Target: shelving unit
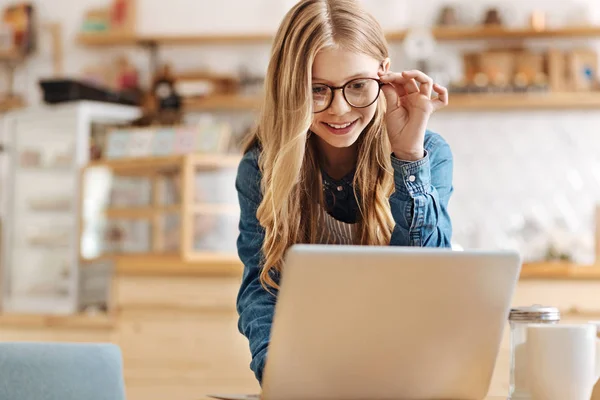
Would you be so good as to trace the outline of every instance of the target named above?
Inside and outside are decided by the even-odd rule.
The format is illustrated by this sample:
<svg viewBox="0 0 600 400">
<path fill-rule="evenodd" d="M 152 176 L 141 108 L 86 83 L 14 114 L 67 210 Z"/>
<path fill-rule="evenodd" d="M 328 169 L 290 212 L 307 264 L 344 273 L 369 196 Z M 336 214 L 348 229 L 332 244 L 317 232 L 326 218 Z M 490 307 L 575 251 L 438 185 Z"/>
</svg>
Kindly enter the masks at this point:
<svg viewBox="0 0 600 400">
<path fill-rule="evenodd" d="M 91 102 L 77 102 L 63 105 L 42 105 L 9 114 L 4 120 L 7 137 L 8 174 L 6 185 L 12 189 L 6 193 L 6 203 L 4 207 L 2 270 L 2 307 L 4 312 L 19 313 L 72 313 L 78 311 L 79 291 L 79 267 L 78 246 L 79 204 L 76 199 L 79 193 L 80 168 L 88 163 L 92 124 L 110 124 L 126 123 L 140 116 L 139 108 Z"/>
<path fill-rule="evenodd" d="M 522 109 L 591 109 L 600 108 L 600 93 L 592 92 L 573 92 L 575 93 L 475 94 L 451 94 L 450 105 L 443 111 L 472 111 Z M 270 33 L 261 33 L 210 35 L 141 35 L 86 34 L 78 36 L 78 42 L 83 46 L 97 47 L 127 45 L 146 46 L 155 51 L 159 46 L 202 45 L 229 45 L 259 43 L 269 43 L 274 36 Z M 475 27 L 435 27 L 430 30 L 437 41 L 512 40 L 523 40 L 527 39 L 600 37 L 600 26 L 578 26 L 536 30 L 531 28 Z M 258 96 L 215 95 L 206 98 L 185 100 L 184 109 L 189 112 L 234 111 L 257 111 L 262 101 Z M 389 31 L 386 35 L 390 42 L 403 41 L 409 30 L 401 29 L 396 31 Z"/>
<path fill-rule="evenodd" d="M 235 246 L 239 216 L 239 206 L 233 189 L 237 169 L 241 156 L 237 155 L 191 153 L 162 157 L 135 158 L 95 161 L 84 168 L 82 179 L 84 185 L 82 199 L 84 203 L 90 204 L 95 211 L 85 210 L 85 204 L 80 246 L 80 256 L 83 264 L 105 258 L 112 258 L 120 265 L 126 265 L 130 268 L 154 258 L 177 265 L 194 264 L 210 264 L 216 268 L 220 265 L 236 265 L 237 257 Z M 114 205 L 105 200 L 101 209 L 92 204 L 97 203 L 87 192 L 85 187 L 88 181 L 103 175 L 109 191 L 114 191 L 118 179 L 137 179 L 141 186 L 149 188 L 148 201 L 143 204 Z M 138 235 L 143 243 L 133 246 L 112 246 L 106 243 L 107 234 L 116 226 L 127 226 L 134 223 L 145 233 Z M 121 238 L 125 242 L 136 235 L 123 228 Z M 110 193 L 96 195 L 105 199 L 112 198 Z"/>
</svg>

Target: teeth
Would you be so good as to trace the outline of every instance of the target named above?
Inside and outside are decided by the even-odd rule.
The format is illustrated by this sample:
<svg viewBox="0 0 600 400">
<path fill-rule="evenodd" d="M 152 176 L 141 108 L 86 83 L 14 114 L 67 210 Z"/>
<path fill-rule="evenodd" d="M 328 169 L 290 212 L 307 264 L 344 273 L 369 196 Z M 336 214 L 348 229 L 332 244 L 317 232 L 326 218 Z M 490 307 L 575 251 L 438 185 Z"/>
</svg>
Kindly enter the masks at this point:
<svg viewBox="0 0 600 400">
<path fill-rule="evenodd" d="M 354 122 L 352 122 L 342 125 L 338 125 L 326 123 L 331 127 L 337 129 L 343 129 L 351 125 Z"/>
</svg>

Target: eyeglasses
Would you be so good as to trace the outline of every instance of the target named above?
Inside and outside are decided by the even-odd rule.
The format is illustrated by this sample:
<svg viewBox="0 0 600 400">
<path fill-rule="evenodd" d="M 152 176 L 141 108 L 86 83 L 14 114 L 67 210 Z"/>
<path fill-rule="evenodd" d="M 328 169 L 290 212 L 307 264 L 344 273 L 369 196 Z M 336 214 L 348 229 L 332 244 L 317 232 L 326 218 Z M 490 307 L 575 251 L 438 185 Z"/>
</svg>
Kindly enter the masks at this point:
<svg viewBox="0 0 600 400">
<path fill-rule="evenodd" d="M 378 99 L 381 87 L 385 84 L 374 78 L 359 78 L 352 80 L 340 87 L 335 87 L 324 84 L 312 84 L 313 109 L 313 113 L 319 113 L 324 111 L 329 108 L 333 101 L 335 91 L 341 89 L 345 100 L 351 106 L 355 108 L 365 108 L 370 106 Z"/>
</svg>

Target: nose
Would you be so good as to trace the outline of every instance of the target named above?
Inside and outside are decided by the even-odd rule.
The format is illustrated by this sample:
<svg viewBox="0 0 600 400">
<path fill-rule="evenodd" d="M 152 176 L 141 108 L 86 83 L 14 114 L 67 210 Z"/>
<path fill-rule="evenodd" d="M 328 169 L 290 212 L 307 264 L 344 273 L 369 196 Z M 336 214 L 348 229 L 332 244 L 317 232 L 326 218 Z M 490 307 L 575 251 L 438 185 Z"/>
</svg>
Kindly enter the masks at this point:
<svg viewBox="0 0 600 400">
<path fill-rule="evenodd" d="M 332 102 L 328 110 L 330 115 L 343 115 L 351 111 L 351 107 L 346 101 L 343 95 L 342 89 L 337 89 L 332 94 L 333 98 Z"/>
</svg>

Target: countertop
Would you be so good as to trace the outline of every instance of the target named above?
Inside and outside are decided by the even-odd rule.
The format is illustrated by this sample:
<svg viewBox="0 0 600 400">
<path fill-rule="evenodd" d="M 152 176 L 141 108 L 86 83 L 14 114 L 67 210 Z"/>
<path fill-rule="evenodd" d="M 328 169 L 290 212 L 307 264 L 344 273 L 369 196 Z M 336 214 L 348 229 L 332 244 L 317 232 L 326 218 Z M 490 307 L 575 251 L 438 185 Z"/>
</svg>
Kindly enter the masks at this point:
<svg viewBox="0 0 600 400">
<path fill-rule="evenodd" d="M 521 273 L 521 280 L 527 280 L 600 280 L 600 265 L 581 265 L 569 263 L 557 262 L 541 262 L 539 263 L 528 263 L 523 265 Z"/>
<path fill-rule="evenodd" d="M 201 277 L 241 277 L 244 267 L 236 256 L 218 256 L 198 259 L 194 261 L 185 261 L 175 255 L 141 255 L 139 256 L 119 256 L 115 257 L 116 274 L 126 276 L 178 276 Z M 557 262 L 524 263 L 521 273 L 521 280 L 600 280 L 600 265 L 579 265 L 571 263 Z"/>
<path fill-rule="evenodd" d="M 5 327 L 32 328 L 82 329 L 89 330 L 111 330 L 115 325 L 115 316 L 108 314 L 99 314 L 95 315 L 91 314 L 61 315 L 24 314 L 23 314 L 0 313 L 0 328 Z"/>
</svg>

